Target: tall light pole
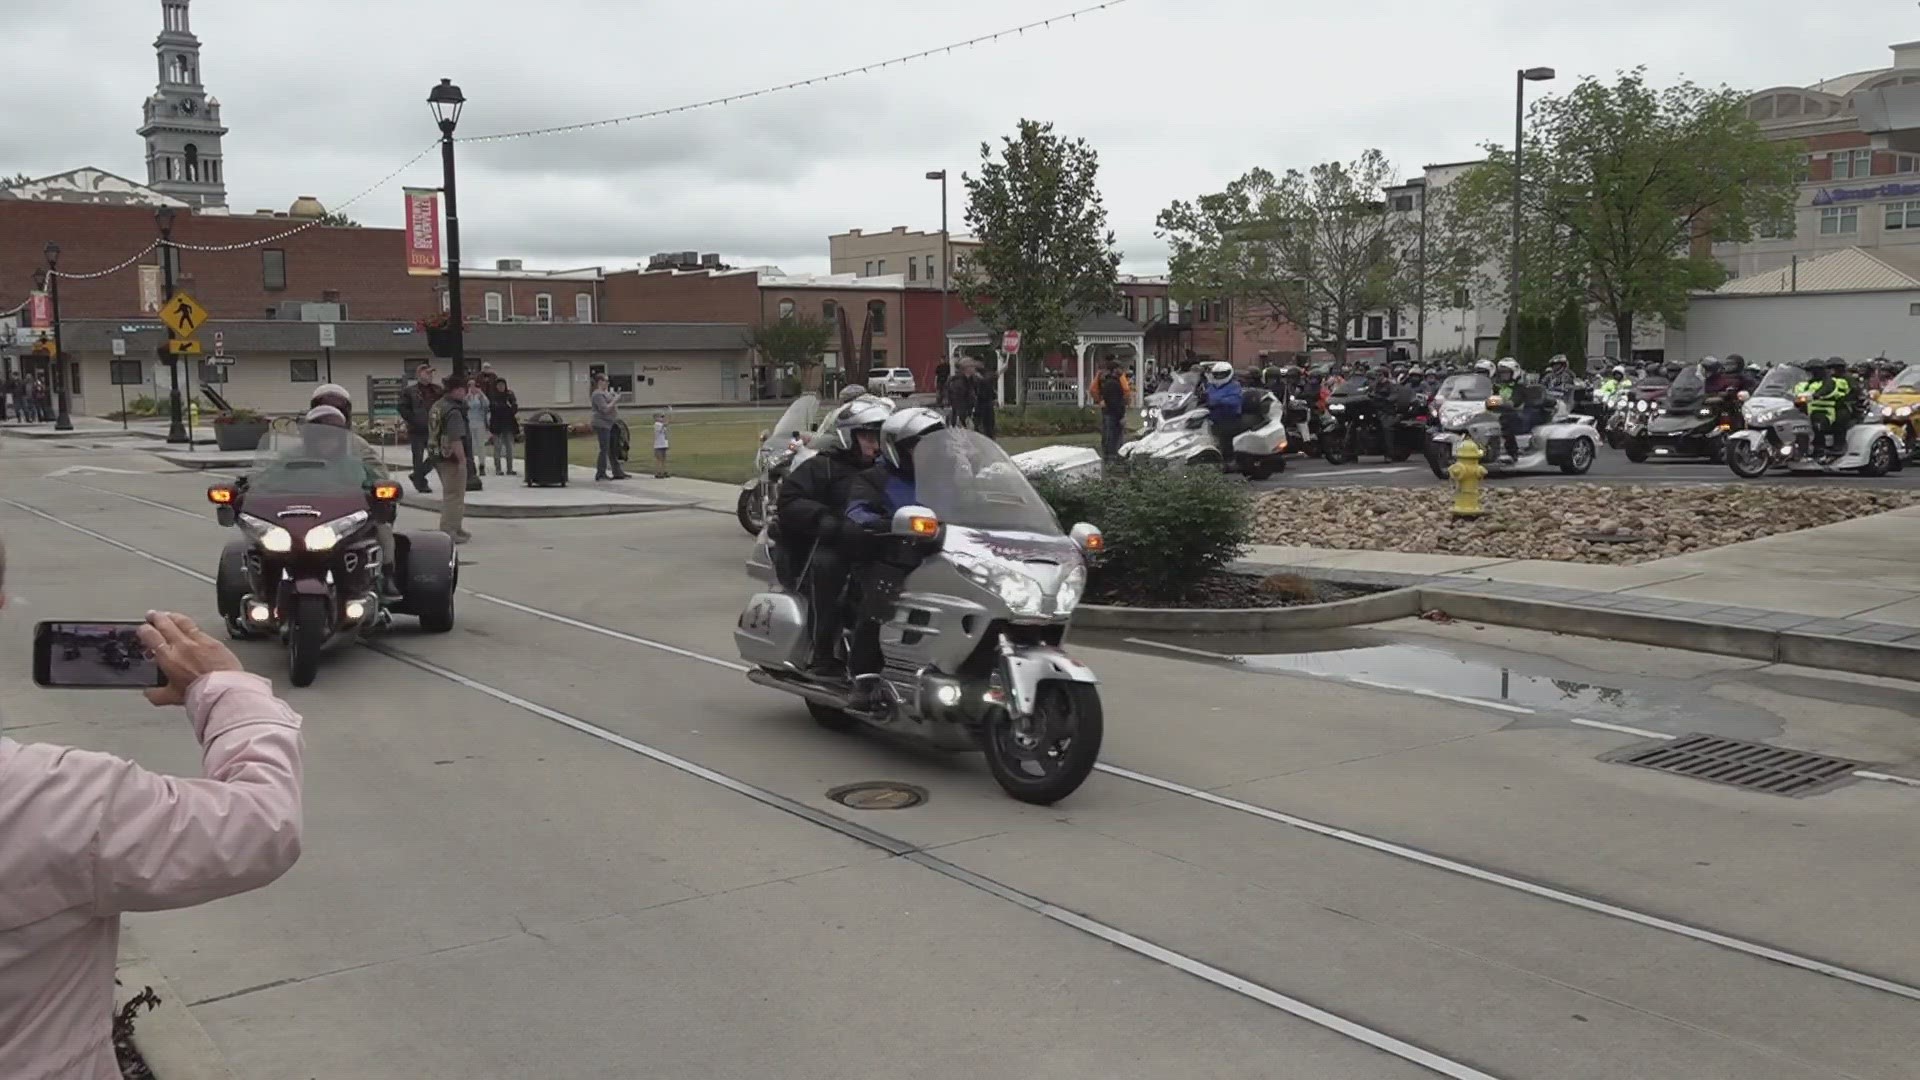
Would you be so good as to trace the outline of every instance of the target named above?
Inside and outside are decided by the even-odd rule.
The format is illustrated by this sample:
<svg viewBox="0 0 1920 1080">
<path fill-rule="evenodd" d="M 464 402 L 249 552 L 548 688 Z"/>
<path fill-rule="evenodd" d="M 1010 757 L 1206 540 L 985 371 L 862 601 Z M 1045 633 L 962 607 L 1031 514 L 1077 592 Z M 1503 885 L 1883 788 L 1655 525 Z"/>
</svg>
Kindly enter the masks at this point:
<svg viewBox="0 0 1920 1080">
<path fill-rule="evenodd" d="M 70 398 L 60 306 L 57 266 L 60 249 L 57 243 L 50 242 L 43 248 L 47 266 L 47 282 L 51 301 L 54 337 L 53 360 L 57 406 L 55 430 L 62 431 L 74 430 L 70 413 Z"/>
<path fill-rule="evenodd" d="M 186 443 L 190 441 L 183 419 L 183 405 L 180 386 L 180 357 L 172 352 L 169 343 L 163 342 L 159 348 L 163 360 L 167 362 L 170 375 L 169 424 L 167 443 Z M 171 242 L 171 234 L 176 215 L 173 208 L 164 206 L 154 212 L 161 239 L 160 253 L 162 261 L 164 294 L 161 309 L 165 311 L 166 303 L 175 295 L 175 251 Z"/>
<path fill-rule="evenodd" d="M 1519 285 L 1521 270 L 1521 215 L 1524 100 L 1524 85 L 1530 81 L 1546 81 L 1555 78 L 1555 70 L 1549 67 L 1535 67 L 1516 71 L 1515 140 L 1513 150 L 1512 223 L 1512 251 L 1508 303 L 1508 354 L 1517 356 L 1519 349 Z"/>
<path fill-rule="evenodd" d="M 460 272 L 461 264 L 454 147 L 453 136 L 465 99 L 459 87 L 445 77 L 431 90 L 428 100 L 440 131 L 448 250 L 449 328 L 452 334 L 452 374 L 455 379 L 465 379 L 464 334 Z"/>
<path fill-rule="evenodd" d="M 941 260 L 940 279 L 942 304 L 941 309 L 942 316 L 940 337 L 942 352 L 941 363 L 951 365 L 948 354 L 947 333 L 950 328 L 948 300 L 950 261 L 948 219 L 947 170 L 941 169 L 927 172 L 924 177 L 929 180 L 938 180 L 940 184 L 941 216 Z"/>
</svg>

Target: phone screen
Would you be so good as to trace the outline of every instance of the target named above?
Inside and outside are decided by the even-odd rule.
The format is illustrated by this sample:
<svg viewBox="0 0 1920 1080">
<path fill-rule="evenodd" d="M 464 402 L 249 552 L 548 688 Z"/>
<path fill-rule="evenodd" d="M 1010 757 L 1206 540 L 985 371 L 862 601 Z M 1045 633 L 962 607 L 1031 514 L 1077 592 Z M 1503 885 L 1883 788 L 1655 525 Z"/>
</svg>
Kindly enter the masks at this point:
<svg viewBox="0 0 1920 1080">
<path fill-rule="evenodd" d="M 36 624 L 34 644 L 34 671 L 36 684 L 45 687 L 82 688 L 144 688 L 164 685 L 164 678 L 155 660 L 137 637 L 142 621 L 55 621 Z"/>
</svg>

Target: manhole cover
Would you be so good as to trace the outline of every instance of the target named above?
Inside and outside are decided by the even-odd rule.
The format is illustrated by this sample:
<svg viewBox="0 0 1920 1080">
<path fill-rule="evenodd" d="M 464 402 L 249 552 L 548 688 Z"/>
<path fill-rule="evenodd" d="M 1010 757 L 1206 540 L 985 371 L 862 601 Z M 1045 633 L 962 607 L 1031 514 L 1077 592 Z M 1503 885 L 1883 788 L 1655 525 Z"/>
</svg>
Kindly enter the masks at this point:
<svg viewBox="0 0 1920 1080">
<path fill-rule="evenodd" d="M 1769 745 L 1694 733 L 1649 747 L 1623 750 L 1604 759 L 1776 795 L 1801 796 L 1823 791 L 1847 780 L 1861 763 Z"/>
<path fill-rule="evenodd" d="M 834 788 L 827 793 L 829 798 L 853 809 L 868 810 L 881 810 L 902 809 L 917 806 L 927 801 L 928 795 L 924 789 L 908 784 L 881 781 L 857 783 Z"/>
</svg>

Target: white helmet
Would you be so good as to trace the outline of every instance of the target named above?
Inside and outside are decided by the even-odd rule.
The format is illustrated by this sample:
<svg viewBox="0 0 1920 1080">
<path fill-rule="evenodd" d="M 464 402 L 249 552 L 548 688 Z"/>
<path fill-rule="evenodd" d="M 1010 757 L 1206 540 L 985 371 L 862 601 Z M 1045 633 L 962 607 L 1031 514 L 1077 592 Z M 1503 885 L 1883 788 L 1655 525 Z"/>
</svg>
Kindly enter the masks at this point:
<svg viewBox="0 0 1920 1080">
<path fill-rule="evenodd" d="M 1483 358 L 1475 361 L 1473 368 L 1475 372 L 1491 376 L 1494 374 L 1495 366 L 1491 360 Z"/>
<path fill-rule="evenodd" d="M 310 405 L 333 404 L 337 402 L 342 403 L 350 407 L 353 399 L 349 391 L 341 385 L 329 383 L 322 385 L 315 389 L 310 397 Z"/>
<path fill-rule="evenodd" d="M 858 429 L 868 429 L 878 434 L 891 412 L 890 408 L 878 400 L 861 399 L 844 406 L 835 421 L 835 433 L 838 446 L 843 450 L 851 450 L 856 446 L 854 432 Z"/>
<path fill-rule="evenodd" d="M 885 420 L 881 428 L 882 448 L 888 462 L 899 470 L 911 473 L 911 454 L 914 444 L 926 435 L 946 428 L 945 420 L 937 410 L 923 407 L 915 407 L 897 411 Z"/>
<path fill-rule="evenodd" d="M 871 395 L 870 389 L 866 385 L 850 384 L 839 393 L 839 400 L 843 403 L 849 403 Z"/>
<path fill-rule="evenodd" d="M 304 415 L 304 422 L 311 424 L 324 424 L 336 427 L 345 428 L 347 424 L 345 415 L 337 408 L 331 405 L 320 405 L 312 408 Z"/>
<path fill-rule="evenodd" d="M 1501 359 L 1495 367 L 1498 376 L 1511 378 L 1517 378 L 1520 373 L 1520 366 L 1514 358 L 1508 357 Z"/>
<path fill-rule="evenodd" d="M 1205 378 L 1208 383 L 1215 386 L 1224 386 L 1231 382 L 1236 375 L 1231 365 L 1223 361 L 1216 361 L 1206 365 L 1204 369 Z"/>
</svg>

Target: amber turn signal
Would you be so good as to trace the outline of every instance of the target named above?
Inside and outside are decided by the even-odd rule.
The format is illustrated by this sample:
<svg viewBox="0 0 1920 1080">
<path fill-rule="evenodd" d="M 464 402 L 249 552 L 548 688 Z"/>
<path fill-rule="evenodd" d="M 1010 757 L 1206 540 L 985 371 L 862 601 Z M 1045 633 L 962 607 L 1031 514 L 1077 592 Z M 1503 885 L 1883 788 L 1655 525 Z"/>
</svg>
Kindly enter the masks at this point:
<svg viewBox="0 0 1920 1080">
<path fill-rule="evenodd" d="M 235 491 L 231 486 L 217 485 L 209 488 L 207 492 L 207 496 L 210 502 L 217 505 L 231 505 L 235 498 Z"/>
<path fill-rule="evenodd" d="M 395 501 L 399 499 L 401 490 L 398 484 L 387 482 L 375 483 L 372 492 L 373 498 L 378 501 Z"/>
</svg>

